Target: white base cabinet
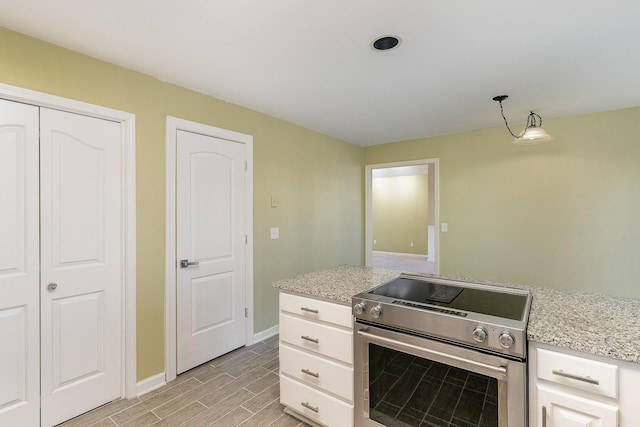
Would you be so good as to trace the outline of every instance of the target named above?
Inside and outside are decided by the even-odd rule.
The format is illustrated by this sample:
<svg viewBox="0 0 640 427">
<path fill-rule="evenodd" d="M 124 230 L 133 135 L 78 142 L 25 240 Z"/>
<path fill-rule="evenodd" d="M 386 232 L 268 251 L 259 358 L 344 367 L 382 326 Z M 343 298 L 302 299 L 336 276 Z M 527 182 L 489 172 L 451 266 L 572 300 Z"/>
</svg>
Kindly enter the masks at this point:
<svg viewBox="0 0 640 427">
<path fill-rule="evenodd" d="M 280 292 L 280 400 L 290 413 L 314 425 L 334 427 L 353 427 L 353 331 L 351 310 L 348 306 Z"/>
<path fill-rule="evenodd" d="M 545 427 L 635 427 L 640 419 L 640 365 L 544 345 L 531 343 L 529 347 L 529 384 L 530 426 Z"/>
</svg>

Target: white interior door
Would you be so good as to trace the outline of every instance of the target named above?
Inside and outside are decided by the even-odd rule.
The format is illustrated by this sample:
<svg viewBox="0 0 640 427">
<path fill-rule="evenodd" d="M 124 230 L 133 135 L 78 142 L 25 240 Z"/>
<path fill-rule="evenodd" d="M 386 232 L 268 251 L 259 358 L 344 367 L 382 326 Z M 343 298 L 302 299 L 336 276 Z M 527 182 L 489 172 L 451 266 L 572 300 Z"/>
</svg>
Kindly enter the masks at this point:
<svg viewBox="0 0 640 427">
<path fill-rule="evenodd" d="M 38 107 L 0 100 L 0 426 L 37 426 L 39 422 L 40 379 L 39 374 L 39 236 L 38 159 Z"/>
<path fill-rule="evenodd" d="M 176 291 L 177 311 L 176 339 L 177 347 L 177 373 L 183 372 L 245 344 L 245 262 L 245 149 L 243 144 L 200 134 L 177 130 L 176 183 L 176 221 L 177 287 Z M 191 264 L 185 267 L 180 265 L 180 259 Z"/>
<path fill-rule="evenodd" d="M 54 425 L 121 396 L 122 318 L 121 314 L 122 268 L 122 197 L 123 189 L 121 159 L 122 139 L 120 123 L 75 114 L 42 108 L 40 153 L 41 179 L 41 412 L 43 426 Z"/>
</svg>

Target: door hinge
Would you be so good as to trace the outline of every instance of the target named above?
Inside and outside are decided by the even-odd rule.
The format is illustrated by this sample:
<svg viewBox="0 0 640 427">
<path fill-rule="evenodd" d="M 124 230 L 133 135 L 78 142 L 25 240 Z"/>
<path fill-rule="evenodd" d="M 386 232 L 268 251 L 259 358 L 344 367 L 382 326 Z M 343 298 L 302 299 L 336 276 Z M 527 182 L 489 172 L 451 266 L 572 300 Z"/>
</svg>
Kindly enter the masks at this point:
<svg viewBox="0 0 640 427">
<path fill-rule="evenodd" d="M 246 306 L 244 310 L 245 316 L 245 318 L 248 318 L 249 312 L 248 313 L 248 309 Z"/>
<path fill-rule="evenodd" d="M 247 171 L 248 169 L 248 163 L 249 162 L 245 161 L 244 166 L 245 166 L 244 170 Z"/>
<path fill-rule="evenodd" d="M 248 235 L 245 234 L 245 245 L 249 244 L 248 243 Z"/>
</svg>

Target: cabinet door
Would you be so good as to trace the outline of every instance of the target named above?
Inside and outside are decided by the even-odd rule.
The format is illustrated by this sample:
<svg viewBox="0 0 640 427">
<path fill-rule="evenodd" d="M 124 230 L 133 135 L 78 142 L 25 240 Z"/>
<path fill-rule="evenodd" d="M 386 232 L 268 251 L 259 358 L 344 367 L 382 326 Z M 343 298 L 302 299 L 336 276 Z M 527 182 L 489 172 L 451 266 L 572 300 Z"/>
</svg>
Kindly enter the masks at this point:
<svg viewBox="0 0 640 427">
<path fill-rule="evenodd" d="M 604 403 L 556 390 L 538 386 L 537 390 L 538 402 L 537 407 L 539 419 L 537 423 L 538 427 L 544 426 L 549 427 L 616 427 L 618 418 L 618 408 Z"/>
<path fill-rule="evenodd" d="M 39 261 L 38 107 L 0 100 L 0 340 L 0 426 L 39 426 L 39 395 L 40 391 L 39 358 Z"/>
</svg>

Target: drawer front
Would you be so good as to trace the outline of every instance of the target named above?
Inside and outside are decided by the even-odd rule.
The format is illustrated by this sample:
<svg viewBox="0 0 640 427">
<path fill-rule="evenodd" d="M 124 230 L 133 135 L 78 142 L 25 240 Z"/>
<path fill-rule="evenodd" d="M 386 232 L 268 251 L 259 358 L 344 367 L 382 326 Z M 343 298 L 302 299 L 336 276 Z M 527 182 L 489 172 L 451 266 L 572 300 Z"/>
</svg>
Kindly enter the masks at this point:
<svg viewBox="0 0 640 427">
<path fill-rule="evenodd" d="M 537 349 L 537 363 L 536 370 L 538 379 L 542 379 L 574 388 L 583 390 L 600 395 L 614 398 L 618 398 L 618 366 L 575 356 L 542 349 Z"/>
<path fill-rule="evenodd" d="M 353 406 L 287 377 L 281 377 L 280 384 L 280 402 L 295 411 L 320 424 L 331 427 L 353 427 L 354 423 L 353 418 Z"/>
<path fill-rule="evenodd" d="M 302 316 L 311 320 L 316 320 L 334 324 L 352 329 L 353 320 L 350 306 L 343 305 L 285 293 L 280 292 L 280 310 L 290 313 Z"/>
<path fill-rule="evenodd" d="M 303 382 L 320 388 L 343 398 L 353 403 L 353 368 L 345 366 L 340 364 L 291 347 L 285 344 L 281 344 L 279 353 L 281 373 L 291 376 Z"/>
<path fill-rule="evenodd" d="M 353 332 L 318 323 L 281 313 L 279 326 L 280 340 L 295 346 L 339 360 L 351 365 L 353 364 Z"/>
</svg>

